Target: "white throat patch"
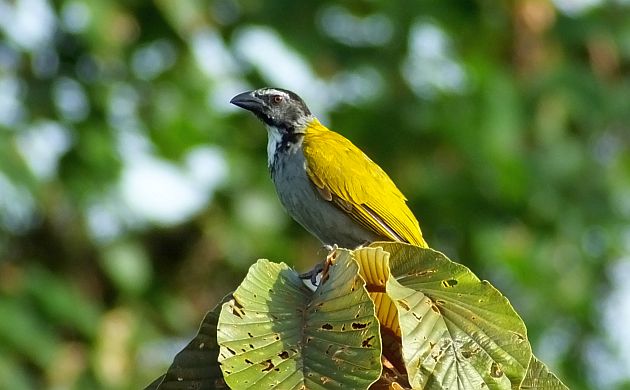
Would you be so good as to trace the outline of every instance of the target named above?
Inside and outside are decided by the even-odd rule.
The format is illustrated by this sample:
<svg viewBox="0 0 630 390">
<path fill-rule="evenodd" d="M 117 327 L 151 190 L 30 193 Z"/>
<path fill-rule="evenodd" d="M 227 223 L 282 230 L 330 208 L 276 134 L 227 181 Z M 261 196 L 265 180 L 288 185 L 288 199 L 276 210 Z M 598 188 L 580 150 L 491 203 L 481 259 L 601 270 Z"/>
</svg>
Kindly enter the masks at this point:
<svg viewBox="0 0 630 390">
<path fill-rule="evenodd" d="M 266 126 L 268 134 L 267 155 L 268 153 L 268 165 L 269 167 L 273 166 L 275 159 L 276 150 L 282 141 L 282 135 L 279 130 L 275 127 L 271 126 Z"/>
</svg>

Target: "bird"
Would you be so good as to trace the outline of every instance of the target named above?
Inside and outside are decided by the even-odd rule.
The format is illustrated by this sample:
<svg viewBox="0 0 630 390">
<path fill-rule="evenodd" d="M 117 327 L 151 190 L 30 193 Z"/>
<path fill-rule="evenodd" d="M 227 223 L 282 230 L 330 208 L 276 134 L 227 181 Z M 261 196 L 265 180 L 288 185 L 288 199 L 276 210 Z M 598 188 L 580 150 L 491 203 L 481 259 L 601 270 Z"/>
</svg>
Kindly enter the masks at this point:
<svg viewBox="0 0 630 390">
<path fill-rule="evenodd" d="M 286 89 L 267 87 L 241 93 L 233 97 L 230 103 L 251 112 L 265 125 L 268 135 L 267 152 L 268 168 L 280 201 L 290 216 L 328 248 L 335 247 L 354 249 L 376 241 L 399 241 L 422 247 L 428 247 L 417 220 L 407 204 L 407 199 L 383 170 L 359 148 L 342 135 L 327 128 L 313 115 L 301 97 Z"/>
</svg>

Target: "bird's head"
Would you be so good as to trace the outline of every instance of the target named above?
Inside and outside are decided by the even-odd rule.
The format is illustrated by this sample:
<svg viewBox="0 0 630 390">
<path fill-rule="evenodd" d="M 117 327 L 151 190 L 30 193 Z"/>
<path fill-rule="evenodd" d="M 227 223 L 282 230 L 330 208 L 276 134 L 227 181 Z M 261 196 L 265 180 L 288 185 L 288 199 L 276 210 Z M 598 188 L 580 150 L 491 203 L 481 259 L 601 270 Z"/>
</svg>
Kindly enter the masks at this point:
<svg viewBox="0 0 630 390">
<path fill-rule="evenodd" d="M 298 132 L 305 126 L 312 116 L 310 111 L 302 99 L 296 94 L 287 90 L 276 88 L 263 88 L 242 93 L 232 98 L 230 103 L 252 112 L 269 127 L 273 127 L 289 133 Z"/>
</svg>

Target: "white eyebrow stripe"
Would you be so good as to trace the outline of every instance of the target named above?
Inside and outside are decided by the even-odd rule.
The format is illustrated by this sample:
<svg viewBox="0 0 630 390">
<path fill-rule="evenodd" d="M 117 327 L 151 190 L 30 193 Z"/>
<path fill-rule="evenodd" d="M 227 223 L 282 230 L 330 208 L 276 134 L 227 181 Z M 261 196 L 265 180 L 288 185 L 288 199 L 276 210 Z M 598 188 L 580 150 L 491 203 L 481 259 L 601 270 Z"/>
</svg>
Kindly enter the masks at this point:
<svg viewBox="0 0 630 390">
<path fill-rule="evenodd" d="M 266 89 L 259 92 L 260 95 L 276 95 L 278 94 L 283 96 L 288 99 L 289 97 L 289 96 L 286 92 L 274 89 Z"/>
</svg>

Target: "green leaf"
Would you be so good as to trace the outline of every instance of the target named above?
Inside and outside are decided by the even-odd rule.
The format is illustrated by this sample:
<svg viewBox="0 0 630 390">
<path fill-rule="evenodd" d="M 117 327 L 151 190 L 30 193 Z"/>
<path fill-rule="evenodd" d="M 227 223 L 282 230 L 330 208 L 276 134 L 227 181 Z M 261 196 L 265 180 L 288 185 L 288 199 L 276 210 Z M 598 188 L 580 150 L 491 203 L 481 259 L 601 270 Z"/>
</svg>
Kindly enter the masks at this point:
<svg viewBox="0 0 630 390">
<path fill-rule="evenodd" d="M 403 355 L 412 387 L 426 389 L 466 389 L 473 388 L 508 389 L 518 386 L 524 377 L 532 352 L 526 336 L 526 328 L 506 298 L 486 281 L 481 281 L 466 267 L 451 261 L 439 252 L 399 243 L 378 243 L 390 256 L 391 275 L 387 282 L 386 291 L 397 307 L 403 342 Z"/>
<path fill-rule="evenodd" d="M 532 356 L 524 379 L 520 386 L 520 389 L 525 390 L 568 390 L 568 387 L 563 384 L 554 374 L 550 372 L 546 366 L 534 356 Z"/>
<path fill-rule="evenodd" d="M 376 314 L 381 326 L 381 330 L 387 329 L 393 333 L 393 335 L 400 337 L 400 332 L 396 306 L 385 292 L 386 283 L 389 278 L 390 273 L 389 266 L 389 258 L 390 254 L 378 246 L 376 247 L 367 247 L 358 249 L 353 252 L 355 259 L 359 265 L 360 269 L 360 274 L 364 281 L 372 299 L 374 301 Z"/>
<path fill-rule="evenodd" d="M 328 277 L 323 278 L 315 293 L 306 288 L 296 273 L 285 264 L 272 263 L 267 260 L 260 260 L 250 268 L 248 275 L 233 295 L 233 299 L 224 304 L 219 320 L 218 337 L 220 348 L 219 361 L 226 381 L 232 389 L 259 388 L 269 388 L 279 385 L 283 388 L 334 389 L 343 388 L 364 389 L 378 379 L 381 371 L 380 355 L 381 345 L 378 322 L 374 312 L 374 306 L 365 289 L 363 280 L 358 276 L 358 266 L 348 250 L 339 250 L 327 271 Z"/>
<path fill-rule="evenodd" d="M 202 390 L 227 389 L 220 369 L 217 360 L 219 349 L 217 342 L 217 325 L 221 304 L 212 311 L 208 312 L 202 322 L 197 335 L 185 348 L 176 355 L 166 374 L 152 382 L 145 390 L 169 390 L 192 389 Z"/>
</svg>

